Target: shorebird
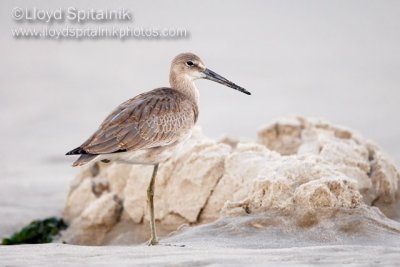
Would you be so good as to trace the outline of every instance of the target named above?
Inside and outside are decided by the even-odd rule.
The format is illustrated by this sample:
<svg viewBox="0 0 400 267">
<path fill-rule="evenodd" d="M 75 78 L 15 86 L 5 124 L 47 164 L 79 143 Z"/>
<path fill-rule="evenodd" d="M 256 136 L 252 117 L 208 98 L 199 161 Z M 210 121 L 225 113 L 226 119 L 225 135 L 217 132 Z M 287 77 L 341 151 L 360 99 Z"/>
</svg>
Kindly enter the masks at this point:
<svg viewBox="0 0 400 267">
<path fill-rule="evenodd" d="M 97 131 L 85 142 L 80 146 L 70 151 L 65 155 L 81 155 L 72 166 L 80 166 L 90 162 L 96 162 L 100 161 L 107 162 L 113 161 L 132 164 L 153 165 L 153 171 L 147 191 L 150 218 L 151 238 L 148 244 L 155 246 L 158 242 L 154 214 L 154 185 L 159 164 L 169 159 L 184 143 L 190 136 L 199 114 L 198 106 L 199 98 L 199 93 L 194 83 L 196 79 L 207 79 L 228 86 L 250 96 L 250 92 L 207 68 L 199 57 L 192 53 L 182 53 L 174 58 L 171 65 L 169 80 L 171 87 L 162 87 L 141 94 L 120 104 L 101 124 Z"/>
</svg>

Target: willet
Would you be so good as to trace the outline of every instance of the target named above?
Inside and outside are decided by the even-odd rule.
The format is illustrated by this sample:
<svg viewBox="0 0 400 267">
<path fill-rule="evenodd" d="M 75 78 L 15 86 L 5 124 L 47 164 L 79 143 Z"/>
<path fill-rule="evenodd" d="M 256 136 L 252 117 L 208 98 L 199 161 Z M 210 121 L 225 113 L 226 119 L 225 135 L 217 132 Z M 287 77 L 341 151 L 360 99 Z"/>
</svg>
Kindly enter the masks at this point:
<svg viewBox="0 0 400 267">
<path fill-rule="evenodd" d="M 65 155 L 81 155 L 73 164 L 73 166 L 80 166 L 90 162 L 102 161 L 106 162 L 113 161 L 134 164 L 154 165 L 153 170 L 147 193 L 150 217 L 151 238 L 148 245 L 156 245 L 158 241 L 156 233 L 153 198 L 154 194 L 154 184 L 159 164 L 169 159 L 190 136 L 198 117 L 198 100 L 199 93 L 194 83 L 196 79 L 206 79 L 217 82 L 250 95 L 248 91 L 207 68 L 199 57 L 191 53 L 182 53 L 174 58 L 171 65 L 169 81 L 171 88 L 162 87 L 140 94 L 118 106 L 102 123 L 97 131 L 85 142 L 80 146 L 70 151 Z"/>
</svg>

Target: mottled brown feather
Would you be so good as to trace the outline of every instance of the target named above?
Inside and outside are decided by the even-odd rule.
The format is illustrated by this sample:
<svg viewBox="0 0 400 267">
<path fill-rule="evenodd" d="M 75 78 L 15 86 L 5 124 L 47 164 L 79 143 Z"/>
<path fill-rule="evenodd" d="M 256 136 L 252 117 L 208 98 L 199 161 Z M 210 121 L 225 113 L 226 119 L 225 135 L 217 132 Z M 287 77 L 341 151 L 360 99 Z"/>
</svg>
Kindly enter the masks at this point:
<svg viewBox="0 0 400 267">
<path fill-rule="evenodd" d="M 105 154 L 112 153 L 123 150 L 130 151 L 157 147 L 166 145 L 178 141 L 188 134 L 198 117 L 198 108 L 195 102 L 184 94 L 172 88 L 159 88 L 154 90 L 141 94 L 119 105 L 102 123 L 97 131 L 81 146 L 87 153 L 94 154 Z"/>
</svg>

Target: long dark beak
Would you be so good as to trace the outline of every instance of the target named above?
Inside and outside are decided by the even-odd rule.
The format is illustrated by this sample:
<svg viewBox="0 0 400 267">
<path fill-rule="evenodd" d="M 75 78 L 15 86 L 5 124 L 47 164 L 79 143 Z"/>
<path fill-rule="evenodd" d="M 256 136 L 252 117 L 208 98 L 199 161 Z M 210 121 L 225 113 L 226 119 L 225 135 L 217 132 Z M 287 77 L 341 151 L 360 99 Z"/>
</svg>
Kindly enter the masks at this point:
<svg viewBox="0 0 400 267">
<path fill-rule="evenodd" d="M 228 80 L 225 78 L 214 72 L 209 69 L 205 69 L 203 72 L 206 76 L 203 78 L 210 80 L 224 85 L 239 91 L 244 93 L 248 95 L 251 95 L 251 93 L 245 89 Z"/>
</svg>

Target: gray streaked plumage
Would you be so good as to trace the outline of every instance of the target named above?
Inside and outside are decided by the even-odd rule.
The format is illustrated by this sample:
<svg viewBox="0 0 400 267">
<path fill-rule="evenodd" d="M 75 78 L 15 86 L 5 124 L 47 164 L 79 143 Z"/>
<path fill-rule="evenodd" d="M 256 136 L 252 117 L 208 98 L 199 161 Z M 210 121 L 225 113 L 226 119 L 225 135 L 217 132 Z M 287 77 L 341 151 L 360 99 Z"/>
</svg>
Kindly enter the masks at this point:
<svg viewBox="0 0 400 267">
<path fill-rule="evenodd" d="M 154 165 L 153 172 L 147 192 L 150 215 L 151 238 L 149 244 L 154 246 L 158 243 L 155 226 L 153 197 L 154 193 L 154 185 L 159 163 L 163 162 L 170 158 L 189 137 L 198 117 L 198 91 L 193 81 L 199 79 L 208 79 L 222 84 L 249 95 L 248 91 L 205 67 L 203 61 L 197 56 L 191 53 L 183 53 L 174 58 L 171 65 L 170 74 L 170 88 L 163 87 L 139 95 L 119 105 L 103 122 L 95 133 L 83 144 L 67 153 L 67 155 L 81 155 L 72 166 L 80 166 L 92 161 L 112 161 L 136 164 L 149 164 Z"/>
<path fill-rule="evenodd" d="M 196 103 L 183 93 L 171 88 L 159 88 L 139 95 L 123 103 L 114 110 L 103 122 L 94 134 L 76 150 L 76 153 L 83 154 L 74 164 L 74 166 L 83 165 L 97 156 L 101 154 L 108 154 L 125 152 L 164 146 L 168 145 L 180 140 L 190 133 L 191 129 L 197 120 L 198 114 L 198 108 Z"/>
</svg>

